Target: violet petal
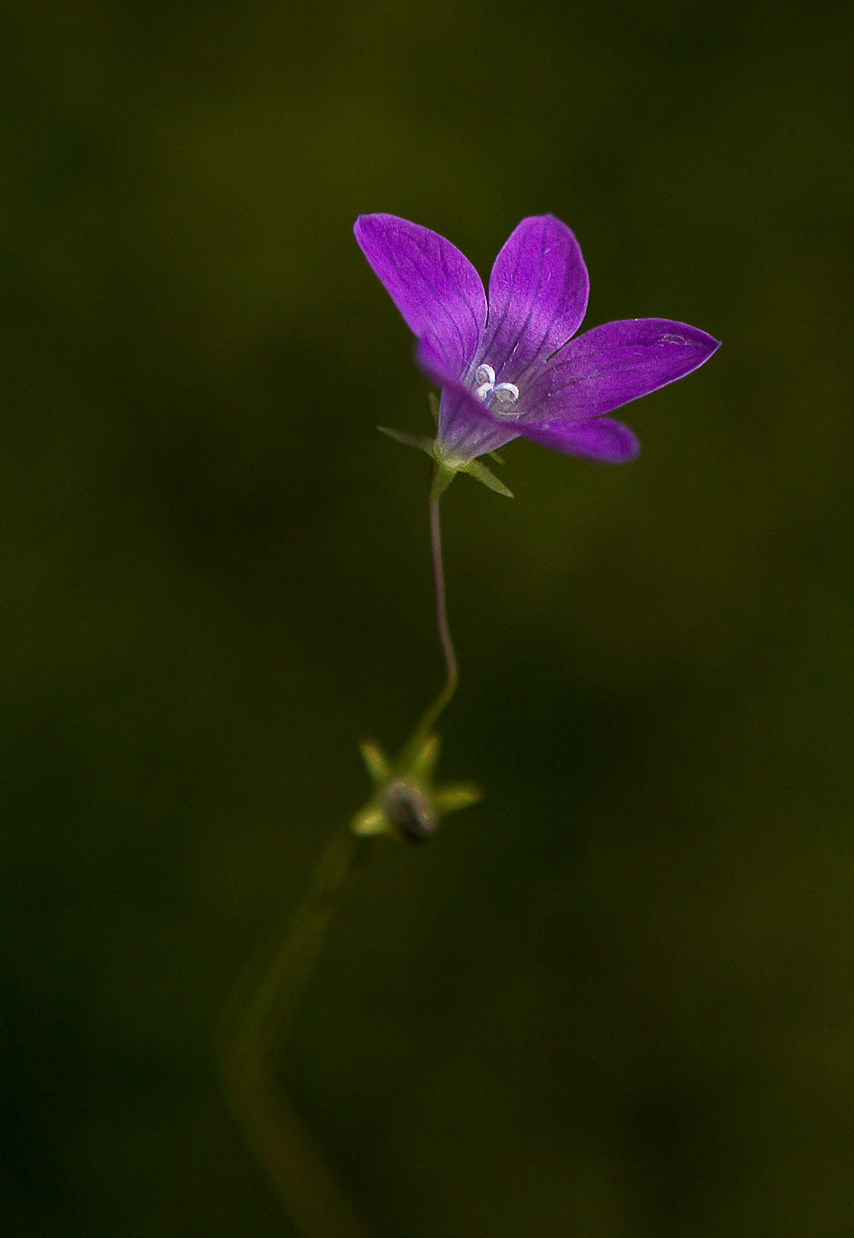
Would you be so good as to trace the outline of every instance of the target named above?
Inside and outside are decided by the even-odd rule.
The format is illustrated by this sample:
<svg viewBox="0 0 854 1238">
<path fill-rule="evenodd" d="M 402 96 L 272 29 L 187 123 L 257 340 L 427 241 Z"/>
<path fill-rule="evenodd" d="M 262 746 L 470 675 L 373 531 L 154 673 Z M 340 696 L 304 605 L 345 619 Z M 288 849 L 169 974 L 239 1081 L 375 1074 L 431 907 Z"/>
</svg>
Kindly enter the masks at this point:
<svg viewBox="0 0 854 1238">
<path fill-rule="evenodd" d="M 634 458 L 640 450 L 640 446 L 633 432 L 622 424 L 606 417 L 576 422 L 553 422 L 524 426 L 523 435 L 540 444 L 567 454 L 579 455 L 609 463 L 621 463 Z"/>
<path fill-rule="evenodd" d="M 389 214 L 359 216 L 354 227 L 356 239 L 372 268 L 389 293 L 408 326 L 418 338 L 429 337 L 444 362 L 456 377 L 460 377 L 479 348 L 486 319 L 486 298 L 481 280 L 472 264 L 456 247 L 433 231 Z"/>
<path fill-rule="evenodd" d="M 607 323 L 574 339 L 549 364 L 528 390 L 525 399 L 526 413 L 533 422 L 568 418 L 583 419 L 609 412 L 684 376 L 703 364 L 719 346 L 719 342 L 704 332 L 685 324 L 662 319 L 636 319 Z"/>
<path fill-rule="evenodd" d="M 589 292 L 589 279 L 579 246 L 571 230 L 554 216 L 547 215 L 525 218 L 512 233 L 497 257 L 489 280 L 489 314 L 483 356 L 496 370 L 498 379 L 518 382 L 532 364 L 542 363 L 573 336 L 583 320 Z"/>
</svg>

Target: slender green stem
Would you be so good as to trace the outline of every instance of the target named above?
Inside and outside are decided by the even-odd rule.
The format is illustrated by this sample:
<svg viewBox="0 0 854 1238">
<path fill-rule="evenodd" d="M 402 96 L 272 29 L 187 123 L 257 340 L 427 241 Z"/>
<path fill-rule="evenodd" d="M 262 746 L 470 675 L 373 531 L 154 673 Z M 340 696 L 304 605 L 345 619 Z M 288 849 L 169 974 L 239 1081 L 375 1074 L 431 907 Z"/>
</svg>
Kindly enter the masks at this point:
<svg viewBox="0 0 854 1238">
<path fill-rule="evenodd" d="M 366 1228 L 354 1205 L 342 1194 L 320 1153 L 289 1101 L 275 1088 L 275 1061 L 293 1024 L 297 1008 L 316 965 L 343 886 L 363 842 L 346 829 L 335 835 L 323 856 L 311 886 L 294 917 L 287 935 L 265 967 L 245 981 L 231 1003 L 220 1066 L 226 1097 L 248 1143 L 302 1238 L 366 1238 Z M 446 683 L 422 719 L 405 751 L 411 753 L 422 747 L 436 721 L 453 696 L 458 683 L 458 667 L 447 618 L 438 497 L 429 503 L 431 542 L 437 626 L 446 666 Z"/>
<path fill-rule="evenodd" d="M 406 753 L 412 752 L 421 745 L 430 733 L 437 720 L 454 695 L 459 681 L 458 665 L 447 618 L 445 586 L 442 551 L 439 500 L 438 496 L 429 503 L 430 528 L 437 628 L 446 666 L 446 682 L 441 690 L 426 712 L 406 747 Z"/>
<path fill-rule="evenodd" d="M 366 1238 L 367 1230 L 354 1205 L 342 1193 L 293 1107 L 275 1086 L 275 1060 L 292 1026 L 297 1007 L 313 972 L 340 895 L 360 848 L 366 846 L 347 829 L 336 834 L 326 849 L 309 890 L 294 917 L 286 937 L 259 976 L 247 977 L 233 1000 L 221 1060 L 222 1079 L 229 1104 L 249 1146 L 265 1170 L 271 1184 L 303 1238 Z"/>
<path fill-rule="evenodd" d="M 439 500 L 438 497 L 429 504 L 432 558 L 434 574 L 436 612 L 438 631 L 447 667 L 447 681 L 446 690 L 449 700 L 458 682 L 458 665 L 447 620 L 445 586 L 442 553 Z"/>
</svg>

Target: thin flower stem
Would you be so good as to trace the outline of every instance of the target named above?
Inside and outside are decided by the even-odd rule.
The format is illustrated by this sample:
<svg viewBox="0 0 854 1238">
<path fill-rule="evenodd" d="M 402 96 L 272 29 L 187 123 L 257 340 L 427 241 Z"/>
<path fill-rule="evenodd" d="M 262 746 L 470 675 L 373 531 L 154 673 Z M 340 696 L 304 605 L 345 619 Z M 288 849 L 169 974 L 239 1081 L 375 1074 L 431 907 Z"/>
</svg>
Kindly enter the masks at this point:
<svg viewBox="0 0 854 1238">
<path fill-rule="evenodd" d="M 447 619 L 445 585 L 442 552 L 439 501 L 438 497 L 429 502 L 431 546 L 434 580 L 436 621 L 446 666 L 446 683 L 425 714 L 404 751 L 410 753 L 422 744 L 431 731 L 435 723 L 454 695 L 459 681 L 458 665 Z"/>
<path fill-rule="evenodd" d="M 220 1062 L 224 1090 L 235 1119 L 296 1228 L 303 1238 L 366 1238 L 367 1230 L 355 1206 L 345 1197 L 293 1107 L 275 1086 L 275 1061 L 293 1024 L 297 1008 L 315 967 L 344 884 L 364 843 L 346 829 L 337 832 L 325 851 L 309 891 L 294 916 L 287 934 L 261 974 L 244 981 L 231 1004 Z"/>
<path fill-rule="evenodd" d="M 447 675 L 447 684 L 445 690 L 450 698 L 458 683 L 458 666 L 447 619 L 445 586 L 442 551 L 439 502 L 438 497 L 429 503 L 432 560 L 434 575 L 436 612 L 438 631 L 446 663 Z"/>
<path fill-rule="evenodd" d="M 317 963 L 333 915 L 346 880 L 364 843 L 346 828 L 333 838 L 322 858 L 309 891 L 294 916 L 288 933 L 264 968 L 239 987 L 227 1016 L 220 1063 L 224 1093 L 248 1144 L 265 1171 L 275 1191 L 302 1238 L 367 1238 L 367 1230 L 355 1206 L 342 1194 L 323 1158 L 289 1101 L 276 1087 L 274 1064 L 291 1028 L 301 999 Z M 455 692 L 460 674 L 447 619 L 438 496 L 429 503 L 430 528 L 437 626 L 446 666 L 446 683 L 422 719 L 405 751 L 410 754 L 420 748 Z"/>
</svg>

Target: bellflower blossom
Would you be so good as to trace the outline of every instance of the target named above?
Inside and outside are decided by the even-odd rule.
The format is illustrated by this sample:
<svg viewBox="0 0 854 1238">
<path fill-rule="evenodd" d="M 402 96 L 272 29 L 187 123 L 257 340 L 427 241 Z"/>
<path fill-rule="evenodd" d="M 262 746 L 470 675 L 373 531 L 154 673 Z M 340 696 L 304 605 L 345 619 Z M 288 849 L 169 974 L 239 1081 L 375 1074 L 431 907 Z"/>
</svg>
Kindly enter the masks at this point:
<svg viewBox="0 0 854 1238">
<path fill-rule="evenodd" d="M 633 432 L 606 414 L 685 375 L 702 365 L 720 344 L 708 334 L 688 325 L 660 318 L 614 321 L 576 336 L 586 310 L 590 282 L 579 246 L 569 227 L 551 215 L 524 218 L 505 243 L 492 268 L 487 296 L 475 268 L 453 244 L 429 229 L 388 214 L 360 215 L 353 230 L 363 253 L 418 340 L 416 357 L 423 371 L 441 390 L 436 441 L 428 448 L 450 479 L 461 469 L 497 481 L 476 459 L 521 436 L 563 452 L 609 462 L 629 461 L 640 449 Z"/>
</svg>

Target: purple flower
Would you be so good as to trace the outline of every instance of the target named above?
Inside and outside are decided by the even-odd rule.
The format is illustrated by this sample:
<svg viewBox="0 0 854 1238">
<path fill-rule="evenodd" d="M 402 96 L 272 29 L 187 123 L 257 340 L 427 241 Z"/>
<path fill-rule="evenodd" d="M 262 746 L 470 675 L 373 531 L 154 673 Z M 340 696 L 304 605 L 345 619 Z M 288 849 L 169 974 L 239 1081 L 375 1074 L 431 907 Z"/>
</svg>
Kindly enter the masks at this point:
<svg viewBox="0 0 854 1238">
<path fill-rule="evenodd" d="M 568 227 L 551 215 L 528 217 L 519 224 L 500 251 L 490 274 L 488 299 L 475 268 L 455 246 L 431 230 L 388 214 L 360 215 L 353 230 L 360 247 L 418 341 L 416 356 L 422 369 L 441 390 L 437 438 L 430 451 L 450 471 L 488 472 L 482 466 L 470 467 L 476 457 L 494 451 L 520 435 L 563 452 L 610 462 L 630 460 L 640 448 L 632 431 L 606 414 L 687 374 L 705 362 L 720 344 L 695 327 L 664 319 L 633 319 L 608 323 L 575 337 L 586 310 L 590 282 L 578 243 Z"/>
</svg>

